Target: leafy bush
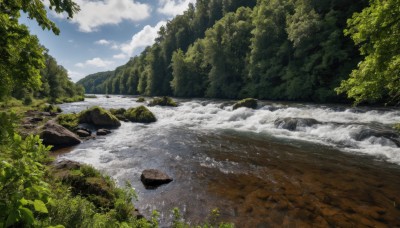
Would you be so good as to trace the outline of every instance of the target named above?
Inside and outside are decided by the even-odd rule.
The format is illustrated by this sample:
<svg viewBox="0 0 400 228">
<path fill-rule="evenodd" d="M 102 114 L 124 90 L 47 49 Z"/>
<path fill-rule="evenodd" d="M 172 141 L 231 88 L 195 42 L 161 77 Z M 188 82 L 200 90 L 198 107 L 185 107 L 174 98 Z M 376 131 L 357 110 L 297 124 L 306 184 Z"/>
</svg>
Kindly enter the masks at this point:
<svg viewBox="0 0 400 228">
<path fill-rule="evenodd" d="M 63 111 L 62 110 L 59 106 L 51 104 L 46 104 L 42 105 L 38 108 L 45 112 L 55 113 L 59 113 Z"/>
<path fill-rule="evenodd" d="M 38 136 L 29 136 L 23 139 L 15 132 L 17 118 L 15 114 L 0 113 L 0 160 L 2 161 L 0 164 L 0 227 L 17 226 L 32 226 L 36 224 L 36 217 L 48 214 L 48 206 L 51 201 L 51 192 L 48 183 L 44 182 L 44 177 L 46 168 L 39 162 L 45 161 L 50 147 L 44 146 Z"/>
<path fill-rule="evenodd" d="M 32 104 L 33 100 L 32 96 L 28 96 L 23 99 L 23 103 L 24 105 L 28 105 Z"/>
<path fill-rule="evenodd" d="M 57 98 L 55 101 L 56 104 L 69 103 L 77 102 L 82 101 L 84 101 L 85 96 L 76 96 L 72 97 L 65 97 Z"/>
<path fill-rule="evenodd" d="M 147 123 L 155 122 L 156 120 L 156 118 L 153 113 L 144 106 L 138 106 L 140 107 L 132 108 L 128 109 L 125 113 L 125 117 L 130 121 L 134 122 Z"/>
<path fill-rule="evenodd" d="M 74 113 L 70 114 L 61 114 L 57 116 L 57 119 L 56 119 L 59 124 L 72 131 L 78 126 L 78 123 L 79 119 L 77 114 L 73 114 Z"/>
<path fill-rule="evenodd" d="M 165 97 L 159 98 L 154 98 L 149 104 L 149 106 L 157 106 L 155 105 L 163 106 L 167 106 L 176 107 L 177 105 L 177 104 L 172 98 L 164 96 Z"/>
</svg>

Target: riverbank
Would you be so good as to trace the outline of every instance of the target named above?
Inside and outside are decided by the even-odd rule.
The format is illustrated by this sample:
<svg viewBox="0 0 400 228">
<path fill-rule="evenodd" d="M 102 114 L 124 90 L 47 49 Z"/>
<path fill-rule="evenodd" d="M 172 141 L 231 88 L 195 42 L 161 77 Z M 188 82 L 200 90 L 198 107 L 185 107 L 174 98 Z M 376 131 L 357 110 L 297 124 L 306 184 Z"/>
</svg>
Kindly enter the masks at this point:
<svg viewBox="0 0 400 228">
<path fill-rule="evenodd" d="M 41 226 L 56 225 L 63 225 L 66 227 L 71 227 L 78 226 L 83 227 L 87 226 L 94 227 L 118 227 L 122 226 L 137 227 L 158 227 L 158 213 L 154 212 L 145 219 L 135 208 L 132 203 L 136 195 L 129 182 L 125 187 L 117 187 L 113 179 L 102 174 L 91 166 L 84 164 L 63 159 L 52 162 L 55 157 L 54 154 L 49 156 L 48 152 L 49 148 L 44 148 L 37 137 L 35 142 L 41 149 L 41 155 L 36 155 L 26 158 L 37 164 L 41 163 L 45 166 L 39 166 L 37 170 L 33 171 L 23 178 L 29 180 L 31 174 L 35 175 L 43 186 L 42 191 L 47 192 L 46 200 L 34 200 L 42 203 L 40 211 L 36 211 L 37 206 L 31 211 L 28 207 L 23 210 L 29 210 L 31 214 L 41 213 L 40 217 L 37 221 L 29 220 L 29 221 Z M 25 133 L 24 135 L 39 134 L 43 137 L 43 131 L 50 122 L 54 125 L 60 110 L 57 106 L 52 106 L 52 111 L 46 112 L 37 110 L 36 104 L 34 107 L 24 107 L 28 111 L 23 110 L 18 114 L 23 116 L 19 131 Z M 178 227 L 186 224 L 180 216 L 178 209 L 169 211 L 174 220 L 170 225 L 174 227 Z M 12 151 L 6 152 L 7 145 L 3 145 L 1 155 L 4 159 L 5 164 L 12 164 L 17 161 L 13 159 Z M 2 121 L 8 122 L 3 128 L 7 127 L 12 129 L 14 119 L 4 113 Z M 213 214 L 213 221 L 208 221 L 203 219 L 201 224 L 216 224 L 216 214 Z M 24 224 L 26 218 L 22 217 L 15 220 L 16 224 Z M 66 152 L 74 149 L 71 147 L 63 147 Z M 231 227 L 231 224 L 220 223 L 224 227 Z M 26 154 L 33 153 L 29 149 L 24 148 Z M 27 136 L 26 140 L 30 140 L 31 136 Z M 58 136 L 65 129 L 57 133 Z M 90 114 L 91 118 L 97 117 Z M 5 138 L 11 136 L 5 134 Z M 22 168 L 20 165 L 15 168 Z M 7 157 L 9 152 L 11 157 Z M 87 139 L 83 136 L 82 140 Z M 7 209 L 5 215 L 8 215 Z"/>
</svg>

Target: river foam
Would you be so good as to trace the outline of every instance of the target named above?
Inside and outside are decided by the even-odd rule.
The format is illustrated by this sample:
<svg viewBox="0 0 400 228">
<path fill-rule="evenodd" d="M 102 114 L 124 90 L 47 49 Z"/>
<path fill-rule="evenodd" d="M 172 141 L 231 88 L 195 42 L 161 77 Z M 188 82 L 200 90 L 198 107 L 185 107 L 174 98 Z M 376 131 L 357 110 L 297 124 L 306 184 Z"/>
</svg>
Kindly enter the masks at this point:
<svg viewBox="0 0 400 228">
<path fill-rule="evenodd" d="M 259 102 L 259 106 L 256 110 L 244 108 L 232 110 L 232 101 L 198 100 L 179 100 L 179 107 L 148 107 L 157 117 L 157 122 L 149 125 L 126 123 L 119 129 L 114 132 L 114 136 L 107 138 L 102 148 L 111 151 L 116 148 L 122 149 L 139 145 L 145 145 L 146 141 L 151 144 L 150 136 L 159 135 L 168 135 L 168 129 L 178 128 L 209 132 L 224 130 L 232 130 L 242 132 L 249 132 L 274 138 L 305 141 L 330 146 L 346 152 L 368 154 L 400 165 L 400 148 L 389 138 L 372 136 L 357 140 L 357 135 L 363 130 L 376 128 L 390 131 L 392 125 L 400 122 L 400 111 L 396 109 L 373 109 L 323 105 Z M 84 102 L 62 105 L 63 110 L 67 112 L 78 112 L 91 106 L 98 105 L 107 108 L 127 108 L 142 105 L 142 103 L 136 103 L 133 97 L 112 96 L 108 98 L 100 96 L 96 99 L 88 99 Z M 279 118 L 312 118 L 319 122 L 310 126 L 299 126 L 293 131 L 277 127 L 274 123 Z M 105 161 L 110 160 L 103 157 Z"/>
</svg>

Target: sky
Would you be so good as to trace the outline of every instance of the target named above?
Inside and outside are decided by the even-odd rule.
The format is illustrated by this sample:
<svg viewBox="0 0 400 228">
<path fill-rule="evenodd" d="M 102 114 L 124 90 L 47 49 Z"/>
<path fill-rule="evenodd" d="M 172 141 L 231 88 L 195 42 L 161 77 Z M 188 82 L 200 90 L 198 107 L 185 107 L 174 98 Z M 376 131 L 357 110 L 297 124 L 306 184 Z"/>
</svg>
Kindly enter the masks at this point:
<svg viewBox="0 0 400 228">
<path fill-rule="evenodd" d="M 153 44 L 158 32 L 159 28 L 164 25 L 175 16 L 184 12 L 188 7 L 188 3 L 195 3 L 195 0 L 84 0 L 73 0 L 80 6 L 81 10 L 72 19 L 68 20 L 65 14 L 58 14 L 49 10 L 48 15 L 57 25 L 61 31 L 59 36 L 55 35 L 50 31 L 41 29 L 34 20 L 29 20 L 26 16 L 22 16 L 20 22 L 28 26 L 32 34 L 37 35 L 41 43 L 48 49 L 50 54 L 57 60 L 58 64 L 63 66 L 68 70 L 69 76 L 74 82 L 90 74 L 104 71 L 113 70 L 117 67 L 126 63 L 130 58 L 139 54 L 143 51 L 145 47 Z"/>
</svg>

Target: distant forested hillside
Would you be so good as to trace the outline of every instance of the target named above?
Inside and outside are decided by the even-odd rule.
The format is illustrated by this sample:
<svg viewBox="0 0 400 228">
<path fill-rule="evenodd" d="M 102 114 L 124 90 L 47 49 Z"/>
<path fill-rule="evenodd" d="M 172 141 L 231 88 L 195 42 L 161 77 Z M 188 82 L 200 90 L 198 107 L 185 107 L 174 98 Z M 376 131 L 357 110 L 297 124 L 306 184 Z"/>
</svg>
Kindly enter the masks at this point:
<svg viewBox="0 0 400 228">
<path fill-rule="evenodd" d="M 347 20 L 368 7 L 368 0 L 353 1 L 343 0 L 225 0 L 198 0 L 195 6 L 191 5 L 187 11 L 168 22 L 166 26 L 161 28 L 155 44 L 147 48 L 139 55 L 133 58 L 125 65 L 118 67 L 115 71 L 93 74 L 77 82 L 85 87 L 87 93 L 162 95 L 171 95 L 181 97 L 237 98 L 252 97 L 262 99 L 329 102 L 343 101 L 344 96 L 338 96 L 334 89 L 339 87 L 342 80 L 348 79 L 352 71 L 362 59 L 358 47 L 350 37 L 345 35 L 344 31 L 347 27 Z M 394 5 L 398 0 L 390 0 Z M 346 92 L 345 88 L 340 92 Z"/>
</svg>

